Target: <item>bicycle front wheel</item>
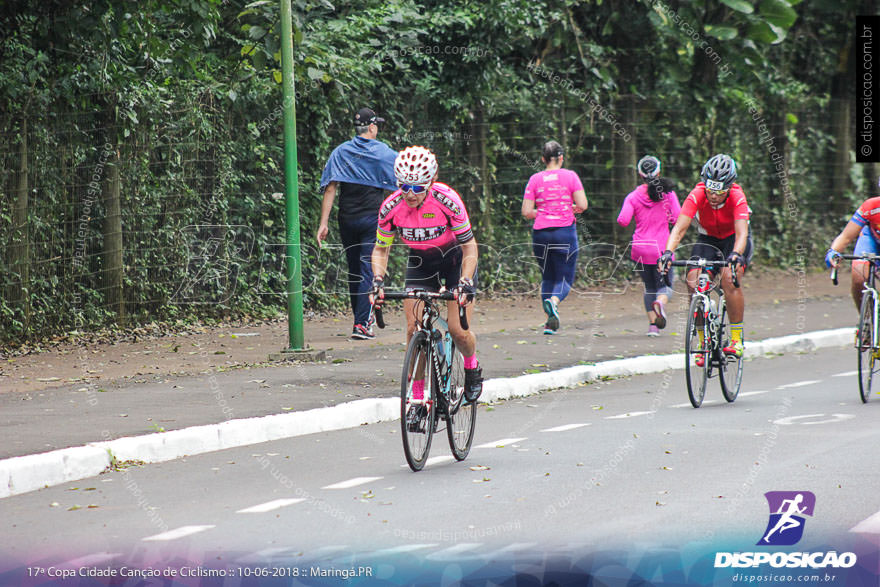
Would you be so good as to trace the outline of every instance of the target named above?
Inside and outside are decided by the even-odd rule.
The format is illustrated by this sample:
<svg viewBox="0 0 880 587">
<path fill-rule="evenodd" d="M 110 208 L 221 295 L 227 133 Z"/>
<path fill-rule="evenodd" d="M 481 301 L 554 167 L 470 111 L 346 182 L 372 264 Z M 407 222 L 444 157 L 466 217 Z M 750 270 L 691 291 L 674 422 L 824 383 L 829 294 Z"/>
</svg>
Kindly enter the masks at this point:
<svg viewBox="0 0 880 587">
<path fill-rule="evenodd" d="M 413 471 L 419 471 L 424 467 L 431 445 L 434 427 L 435 390 L 430 365 L 430 345 L 425 331 L 418 331 L 412 336 L 405 355 L 401 384 L 401 428 L 404 452 L 408 464 Z M 413 384 L 417 381 L 422 381 L 424 386 L 423 399 L 413 398 Z"/>
<path fill-rule="evenodd" d="M 875 298 L 870 294 L 865 294 L 862 299 L 860 313 L 860 319 L 857 334 L 858 366 L 859 376 L 860 396 L 863 403 L 867 403 L 871 394 L 872 377 L 876 362 L 874 357 L 875 351 L 873 347 L 874 317 L 874 310 Z"/>
<path fill-rule="evenodd" d="M 473 441 L 477 411 L 476 402 L 468 403 L 463 401 L 465 380 L 463 357 L 460 351 L 454 348 L 449 382 L 450 388 L 449 394 L 450 400 L 447 417 L 447 433 L 451 451 L 456 460 L 461 461 L 467 457 Z"/>
<path fill-rule="evenodd" d="M 690 305 L 685 340 L 685 366 L 687 387 L 691 404 L 695 409 L 700 407 L 704 397 L 707 383 L 708 369 L 711 358 L 709 350 L 709 342 L 707 323 L 705 318 L 706 310 L 703 297 L 696 295 L 692 298 Z"/>
<path fill-rule="evenodd" d="M 728 355 L 723 352 L 723 348 L 731 345 L 731 336 L 730 321 L 726 306 L 722 302 L 721 315 L 721 330 L 719 333 L 719 358 L 721 374 L 720 383 L 721 381 L 722 394 L 727 402 L 734 402 L 740 390 L 742 380 L 743 368 L 743 358 L 735 355 Z"/>
</svg>

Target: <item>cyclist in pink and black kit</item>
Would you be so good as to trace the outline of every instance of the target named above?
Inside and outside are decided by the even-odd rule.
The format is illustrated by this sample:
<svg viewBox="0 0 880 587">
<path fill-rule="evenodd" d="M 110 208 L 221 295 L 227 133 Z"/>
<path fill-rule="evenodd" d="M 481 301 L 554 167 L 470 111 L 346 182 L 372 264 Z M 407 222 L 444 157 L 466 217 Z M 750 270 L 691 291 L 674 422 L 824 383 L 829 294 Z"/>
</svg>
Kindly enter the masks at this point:
<svg viewBox="0 0 880 587">
<path fill-rule="evenodd" d="M 724 352 L 741 357 L 744 351 L 743 338 L 744 297 L 742 289 L 733 285 L 731 269 L 735 270 L 740 283 L 751 260 L 753 247 L 749 226 L 749 208 L 743 189 L 735 182 L 737 172 L 734 160 L 729 155 L 719 154 L 709 159 L 702 169 L 701 174 L 702 181 L 698 183 L 685 200 L 678 218 L 671 232 L 664 252 L 658 261 L 658 268 L 664 273 L 668 270 L 675 250 L 693 220 L 698 221 L 699 235 L 690 258 L 705 258 L 711 260 L 727 260 L 727 265 L 721 273 L 721 285 L 724 292 L 730 319 L 731 337 L 731 346 L 723 348 Z M 687 286 L 690 293 L 694 291 L 699 270 L 695 268 L 687 273 Z M 697 365 L 702 367 L 703 355 L 697 355 Z"/>
<path fill-rule="evenodd" d="M 482 370 L 476 358 L 476 340 L 472 330 L 463 330 L 457 317 L 458 305 L 464 306 L 469 324 L 474 303 L 478 250 L 466 209 L 458 193 L 447 185 L 435 181 L 438 171 L 436 156 L 429 150 L 420 146 L 411 146 L 400 152 L 395 162 L 394 169 L 399 188 L 381 204 L 378 219 L 377 240 L 372 257 L 374 280 L 370 302 L 380 304 L 384 296 L 384 281 L 392 243 L 396 234 L 409 248 L 405 287 L 437 292 L 444 288 L 457 293 L 457 300 L 448 302 L 447 307 L 451 319 L 447 320 L 450 334 L 464 358 L 465 396 L 468 402 L 476 401 L 482 390 Z M 407 344 L 416 329 L 416 300 L 406 299 L 404 305 L 407 327 L 406 339 Z M 424 381 L 413 383 L 413 399 L 418 400 L 424 390 Z"/>
<path fill-rule="evenodd" d="M 880 254 L 880 197 L 874 197 L 863 202 L 841 233 L 835 238 L 826 254 L 825 260 L 828 267 L 838 267 L 841 255 L 850 242 L 857 239 L 854 252 L 855 255 L 866 253 Z M 851 294 L 857 310 L 861 308 L 862 293 L 864 285 L 868 275 L 869 262 L 861 260 L 852 260 Z"/>
</svg>

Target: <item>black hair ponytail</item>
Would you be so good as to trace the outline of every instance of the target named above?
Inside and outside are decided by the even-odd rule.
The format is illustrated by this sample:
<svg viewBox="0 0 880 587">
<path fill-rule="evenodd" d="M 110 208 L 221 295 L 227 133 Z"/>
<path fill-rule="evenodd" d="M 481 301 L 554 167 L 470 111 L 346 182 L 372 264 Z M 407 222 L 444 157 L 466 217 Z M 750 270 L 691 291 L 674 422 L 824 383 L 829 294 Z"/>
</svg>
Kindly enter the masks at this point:
<svg viewBox="0 0 880 587">
<path fill-rule="evenodd" d="M 549 163 L 552 159 L 560 157 L 563 155 L 563 149 L 561 145 L 556 141 L 547 141 L 544 146 L 542 153 L 542 157 L 545 163 Z"/>
<path fill-rule="evenodd" d="M 674 184 L 668 179 L 664 177 L 655 177 L 647 182 L 647 189 L 649 198 L 654 202 L 658 202 L 662 200 L 665 194 L 674 191 Z"/>
</svg>

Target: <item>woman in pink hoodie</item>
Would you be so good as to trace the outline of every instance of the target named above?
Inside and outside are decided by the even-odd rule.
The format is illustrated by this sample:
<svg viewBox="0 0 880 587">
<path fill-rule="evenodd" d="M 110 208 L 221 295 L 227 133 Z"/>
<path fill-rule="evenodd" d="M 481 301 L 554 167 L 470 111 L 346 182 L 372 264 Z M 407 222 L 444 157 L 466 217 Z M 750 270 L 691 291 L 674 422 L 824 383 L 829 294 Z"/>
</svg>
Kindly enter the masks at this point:
<svg viewBox="0 0 880 587">
<path fill-rule="evenodd" d="M 645 156 L 638 162 L 637 169 L 640 177 L 646 182 L 627 195 L 617 220 L 620 225 L 626 227 L 634 217 L 636 226 L 632 239 L 631 257 L 639 266 L 638 270 L 645 284 L 644 304 L 650 324 L 647 335 L 656 337 L 666 324 L 665 306 L 672 292 L 672 271 L 662 276 L 656 268 L 657 260 L 664 251 L 671 227 L 679 216 L 681 207 L 670 180 L 660 177 L 661 162 L 654 156 Z"/>
</svg>

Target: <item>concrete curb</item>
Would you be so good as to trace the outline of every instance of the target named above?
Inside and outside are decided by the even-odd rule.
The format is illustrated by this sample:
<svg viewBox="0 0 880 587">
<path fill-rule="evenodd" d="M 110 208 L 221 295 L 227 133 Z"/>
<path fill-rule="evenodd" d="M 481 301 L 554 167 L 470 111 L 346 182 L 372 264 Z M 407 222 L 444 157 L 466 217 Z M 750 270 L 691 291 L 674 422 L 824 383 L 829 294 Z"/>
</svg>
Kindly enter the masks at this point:
<svg viewBox="0 0 880 587">
<path fill-rule="evenodd" d="M 39 454 L 11 458 L 0 461 L 0 498 L 6 497 L 98 475 L 116 462 L 137 461 L 156 463 L 193 455 L 315 433 L 399 419 L 400 401 L 396 398 L 375 398 L 354 401 L 327 408 L 227 421 L 217 424 L 198 426 L 168 432 L 110 440 Z M 531 395 L 553 389 L 570 387 L 602 377 L 615 377 L 655 373 L 684 367 L 684 354 L 652 355 L 602 362 L 593 365 L 575 366 L 554 371 L 509 378 L 490 379 L 485 382 L 481 402 L 490 402 Z M 746 357 L 752 358 L 772 353 L 809 352 L 822 348 L 844 346 L 854 343 L 854 328 L 844 328 L 781 337 L 748 343 Z"/>
</svg>

